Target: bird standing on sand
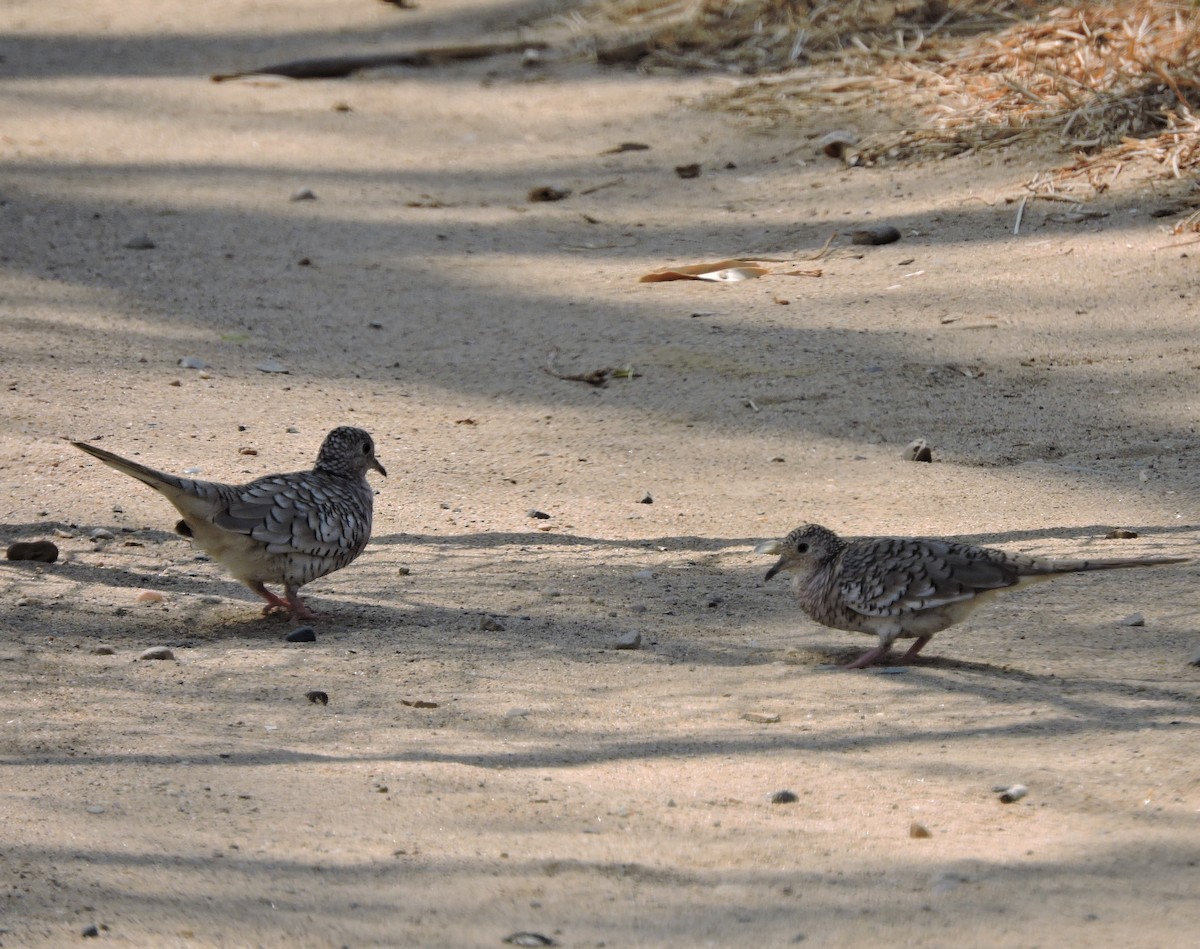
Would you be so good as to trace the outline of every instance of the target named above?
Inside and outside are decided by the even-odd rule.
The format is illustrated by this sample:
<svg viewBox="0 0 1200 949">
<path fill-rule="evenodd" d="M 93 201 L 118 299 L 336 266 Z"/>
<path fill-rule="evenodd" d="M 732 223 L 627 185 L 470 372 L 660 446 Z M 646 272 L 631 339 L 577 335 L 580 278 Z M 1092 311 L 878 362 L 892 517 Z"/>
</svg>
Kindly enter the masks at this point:
<svg viewBox="0 0 1200 949">
<path fill-rule="evenodd" d="M 182 478 L 144 466 L 83 442 L 71 444 L 115 469 L 149 485 L 170 501 L 183 517 L 179 529 L 267 603 L 263 615 L 282 610 L 296 619 L 316 619 L 297 594 L 303 585 L 348 565 L 361 553 L 369 540 L 372 523 L 373 491 L 366 478 L 368 468 L 386 476 L 386 470 L 376 458 L 372 436 L 357 427 L 336 427 L 325 437 L 313 470 L 266 476 L 240 486 Z M 283 584 L 285 599 L 266 589 L 265 583 Z"/>
<path fill-rule="evenodd" d="M 916 638 L 900 662 L 909 663 L 937 632 L 965 619 L 978 605 L 1001 590 L 1014 589 L 1069 573 L 1186 562 L 1189 558 L 1139 558 L 1096 560 L 1049 560 L 943 540 L 882 537 L 845 540 L 820 525 L 810 524 L 797 528 L 781 540 L 763 542 L 755 552 L 780 556 L 765 576 L 767 581 L 784 570 L 793 574 L 792 586 L 801 607 L 813 620 L 829 627 L 878 635 L 880 644 L 846 666 L 852 670 L 867 667 L 885 658 L 897 638 Z"/>
</svg>

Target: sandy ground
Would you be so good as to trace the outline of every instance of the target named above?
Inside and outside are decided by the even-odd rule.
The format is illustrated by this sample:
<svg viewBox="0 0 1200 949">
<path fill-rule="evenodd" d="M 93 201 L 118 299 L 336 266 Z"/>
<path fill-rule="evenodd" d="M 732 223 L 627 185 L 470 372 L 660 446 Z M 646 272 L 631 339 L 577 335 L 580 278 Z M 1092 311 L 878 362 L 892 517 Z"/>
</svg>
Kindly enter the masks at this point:
<svg viewBox="0 0 1200 949">
<path fill-rule="evenodd" d="M 523 68 L 518 57 L 333 81 L 208 81 L 207 74 L 300 57 L 506 37 L 544 7 L 452 0 L 405 12 L 374 2 L 7 3 L 0 95 L 1 540 L 53 539 L 64 555 L 56 565 L 6 564 L 0 574 L 3 806 L 0 944 L 68 946 L 94 925 L 100 941 L 139 946 L 494 946 L 522 931 L 571 947 L 1182 945 L 1200 927 L 1200 782 L 1194 765 L 1200 670 L 1187 664 L 1200 642 L 1196 564 L 1065 579 L 999 600 L 933 641 L 915 666 L 850 673 L 835 668 L 873 642 L 805 621 L 752 545 L 810 519 L 847 533 L 935 534 L 1053 555 L 1192 554 L 1198 546 L 1200 384 L 1196 260 L 1149 212 L 1187 191 L 1130 174 L 1092 205 L 1107 217 L 1059 224 L 1036 202 L 1011 234 L 1022 183 L 1057 160 L 1044 152 L 1002 153 L 894 168 L 848 169 L 814 154 L 825 120 L 770 127 L 702 105 L 738 80 L 603 72 L 582 63 Z M 374 539 L 358 563 L 307 588 L 325 618 L 312 645 L 284 644 L 287 621 L 261 619 L 255 598 L 171 532 L 175 513 L 156 494 L 79 454 L 64 439 L 87 439 L 159 467 L 229 482 L 309 465 L 326 430 L 348 422 L 371 430 L 390 477 L 379 479 Z M 729 285 L 636 282 L 647 270 L 747 253 L 823 271 Z M 825 260 L 804 262 L 831 234 L 878 222 L 900 227 L 900 243 L 864 249 L 839 236 Z M 543 372 L 552 351 L 562 373 L 630 365 L 637 375 L 597 388 Z M 934 465 L 901 461 L 902 446 L 921 435 L 933 444 Z M 561 203 L 526 202 L 541 184 L 573 190 Z M 1016 781 L 1030 793 L 1005 806 L 992 789 Z M 672 169 L 695 160 L 703 175 L 682 181 Z M 163 644 L 176 661 L 136 661 Z M 651 149 L 604 155 L 626 140 Z M 612 648 L 638 631 L 640 650 Z"/>
</svg>

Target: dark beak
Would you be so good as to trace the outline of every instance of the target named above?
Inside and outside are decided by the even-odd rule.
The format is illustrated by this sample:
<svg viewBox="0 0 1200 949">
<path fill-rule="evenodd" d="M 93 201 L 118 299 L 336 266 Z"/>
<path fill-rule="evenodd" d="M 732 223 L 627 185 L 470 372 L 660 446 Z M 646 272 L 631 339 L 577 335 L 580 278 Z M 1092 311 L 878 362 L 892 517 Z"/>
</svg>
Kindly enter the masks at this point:
<svg viewBox="0 0 1200 949">
<path fill-rule="evenodd" d="M 386 477 L 387 473 L 383 465 L 376 459 L 372 457 L 370 464 L 371 467 L 382 475 Z"/>
<path fill-rule="evenodd" d="M 783 553 L 782 542 L 778 540 L 770 540 L 759 543 L 755 548 L 755 553 L 762 554 L 779 555 Z M 765 576 L 765 581 L 769 581 L 785 567 L 787 562 L 787 555 L 781 557 L 768 571 Z"/>
</svg>

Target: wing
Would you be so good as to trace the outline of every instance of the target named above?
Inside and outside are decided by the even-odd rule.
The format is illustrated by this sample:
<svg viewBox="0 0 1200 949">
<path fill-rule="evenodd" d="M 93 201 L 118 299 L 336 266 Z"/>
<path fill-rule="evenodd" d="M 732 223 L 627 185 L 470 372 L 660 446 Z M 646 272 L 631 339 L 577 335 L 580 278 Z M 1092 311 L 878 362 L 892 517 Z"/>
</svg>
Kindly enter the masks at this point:
<svg viewBox="0 0 1200 949">
<path fill-rule="evenodd" d="M 1009 562 L 1002 552 L 941 541 L 880 538 L 850 544 L 844 551 L 839 590 L 844 603 L 853 611 L 866 616 L 887 617 L 925 611 L 970 600 L 982 592 L 1012 586 L 1019 578 L 1017 565 Z"/>
<path fill-rule="evenodd" d="M 371 495 L 369 490 L 358 494 L 352 485 L 340 483 L 311 471 L 265 477 L 234 489 L 227 505 L 212 518 L 213 524 L 226 530 L 246 534 L 265 545 L 268 553 L 297 555 L 335 561 L 356 556 L 366 546 L 371 526 Z"/>
</svg>

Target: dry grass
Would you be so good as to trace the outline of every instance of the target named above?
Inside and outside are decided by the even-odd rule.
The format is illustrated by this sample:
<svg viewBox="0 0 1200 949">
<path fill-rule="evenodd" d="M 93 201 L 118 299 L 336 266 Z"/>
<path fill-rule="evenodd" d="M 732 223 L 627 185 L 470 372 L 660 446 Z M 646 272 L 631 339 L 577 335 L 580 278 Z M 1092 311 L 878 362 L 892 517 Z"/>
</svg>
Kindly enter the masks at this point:
<svg viewBox="0 0 1200 949">
<path fill-rule="evenodd" d="M 722 98 L 718 106 L 780 121 L 811 118 L 816 110 L 840 115 L 857 105 L 883 106 L 892 126 L 865 137 L 850 160 L 863 164 L 949 154 L 1025 141 L 1053 141 L 1073 159 L 1034 185 L 1045 190 L 1076 181 L 1102 191 L 1131 160 L 1153 165 L 1160 173 L 1180 177 L 1200 162 L 1200 4 L 1178 0 L 1118 0 L 1057 6 L 1041 3 L 904 0 L 750 0 L 746 2 L 626 0 L 604 7 L 609 21 L 640 32 L 620 49 L 642 69 L 722 69 L 753 73 L 774 70 L 780 75 L 754 81 Z"/>
</svg>

